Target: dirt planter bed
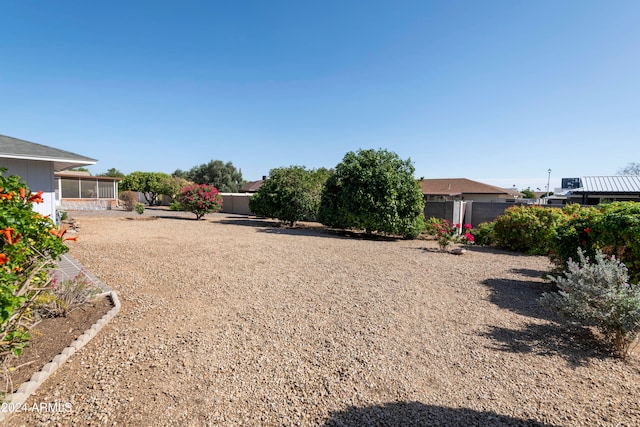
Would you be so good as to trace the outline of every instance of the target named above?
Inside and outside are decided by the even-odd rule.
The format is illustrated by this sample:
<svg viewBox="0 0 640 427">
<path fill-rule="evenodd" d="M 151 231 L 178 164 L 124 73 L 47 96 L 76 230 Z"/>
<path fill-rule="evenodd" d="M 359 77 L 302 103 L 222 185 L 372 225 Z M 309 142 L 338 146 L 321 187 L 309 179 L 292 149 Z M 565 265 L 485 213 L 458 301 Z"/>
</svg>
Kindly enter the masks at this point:
<svg viewBox="0 0 640 427">
<path fill-rule="evenodd" d="M 590 346 L 586 333 L 570 332 L 536 302 L 547 286 L 541 276 L 550 269 L 547 259 L 471 247 L 461 256 L 438 252 L 434 241 L 373 240 L 341 235 L 313 227 L 290 229 L 275 227 L 274 222 L 216 214 L 198 222 L 187 214 L 171 216 L 147 210 L 145 214 L 160 217 L 154 221 L 129 221 L 122 215 L 80 217 L 81 236 L 71 255 L 119 294 L 122 310 L 98 335 L 64 364 L 26 401 L 66 404 L 71 410 L 16 413 L 7 425 L 258 425 L 576 425 L 639 425 L 640 365 L 635 355 L 629 363 L 611 357 Z"/>
</svg>

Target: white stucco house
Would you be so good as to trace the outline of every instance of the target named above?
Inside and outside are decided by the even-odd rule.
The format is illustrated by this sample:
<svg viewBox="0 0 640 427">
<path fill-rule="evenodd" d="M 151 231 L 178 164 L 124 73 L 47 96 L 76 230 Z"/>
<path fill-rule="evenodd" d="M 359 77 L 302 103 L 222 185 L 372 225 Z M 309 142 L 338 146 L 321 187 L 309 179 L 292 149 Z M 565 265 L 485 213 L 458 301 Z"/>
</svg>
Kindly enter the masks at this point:
<svg viewBox="0 0 640 427">
<path fill-rule="evenodd" d="M 43 191 L 43 203 L 34 205 L 34 209 L 43 215 L 49 215 L 55 219 L 56 201 L 56 183 L 54 173 L 72 168 L 93 165 L 97 160 L 70 152 L 39 144 L 11 137 L 0 135 L 0 168 L 7 168 L 6 176 L 13 175 L 18 175 L 26 182 L 32 192 Z"/>
</svg>

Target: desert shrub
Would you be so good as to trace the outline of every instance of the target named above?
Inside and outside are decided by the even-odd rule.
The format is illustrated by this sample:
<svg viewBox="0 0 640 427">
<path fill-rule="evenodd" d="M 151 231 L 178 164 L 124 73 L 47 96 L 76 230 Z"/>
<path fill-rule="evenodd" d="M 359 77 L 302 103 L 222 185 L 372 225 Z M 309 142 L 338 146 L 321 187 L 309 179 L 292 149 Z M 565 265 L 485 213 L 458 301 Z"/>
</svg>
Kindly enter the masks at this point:
<svg viewBox="0 0 640 427">
<path fill-rule="evenodd" d="M 566 219 L 560 208 L 546 208 L 539 206 L 512 206 L 505 211 L 503 215 L 499 216 L 495 221 L 493 234 L 496 246 L 505 249 L 535 255 L 547 255 L 550 251 L 556 235 L 556 227 Z"/>
<path fill-rule="evenodd" d="M 87 277 L 83 270 L 74 278 L 63 280 L 59 282 L 55 279 L 53 280 L 52 287 L 50 291 L 39 296 L 35 302 L 35 310 L 40 317 L 54 317 L 65 316 L 71 311 L 81 306 L 102 292 L 100 288 Z"/>
<path fill-rule="evenodd" d="M 260 188 L 250 199 L 249 206 L 250 210 L 257 215 L 277 219 L 284 223 L 292 226 L 298 221 L 306 220 L 311 221 L 317 219 L 323 186 L 331 172 L 325 169 L 313 170 L 308 170 L 304 167 L 296 166 L 272 169 L 269 175 Z"/>
<path fill-rule="evenodd" d="M 564 277 L 560 276 L 551 278 L 559 288 L 558 292 L 546 293 L 540 298 L 542 304 L 583 325 L 597 327 L 604 335 L 614 352 L 623 356 L 627 355 L 630 346 L 640 331 L 640 286 L 636 283 L 630 283 L 627 269 L 624 264 L 614 257 L 608 258 L 601 251 L 597 251 L 593 259 L 585 256 L 582 250 L 577 249 L 578 261 L 569 260 Z"/>
<path fill-rule="evenodd" d="M 131 191 L 121 191 L 118 198 L 122 201 L 124 209 L 128 211 L 134 211 L 135 207 L 138 202 L 138 197 L 137 192 Z"/>
<path fill-rule="evenodd" d="M 5 358 L 11 354 L 19 355 L 29 339 L 28 330 L 30 326 L 30 309 L 38 295 L 50 286 L 51 280 L 49 270 L 56 267 L 56 260 L 69 249 L 64 244 L 64 232 L 58 231 L 52 220 L 44 217 L 33 210 L 33 204 L 42 202 L 42 192 L 31 194 L 26 184 L 17 176 L 4 177 L 5 170 L 1 168 L 0 179 L 0 358 Z"/>
<path fill-rule="evenodd" d="M 140 215 L 142 215 L 143 214 L 145 210 L 145 206 L 141 203 L 136 203 L 135 207 L 135 211 Z"/>
<path fill-rule="evenodd" d="M 347 153 L 327 181 L 323 189 L 319 211 L 319 221 L 330 227 L 346 229 L 358 229 L 365 230 L 367 234 L 378 232 L 401 235 L 407 238 L 418 237 L 424 226 L 424 201 L 421 189 L 413 175 L 414 168 L 410 160 L 401 160 L 397 154 L 384 150 L 360 150 L 356 153 L 352 152 Z"/>
<path fill-rule="evenodd" d="M 475 228 L 471 230 L 471 233 L 474 237 L 475 244 L 487 246 L 493 245 L 495 241 L 494 232 L 495 222 L 485 222 L 480 224 Z"/>
<path fill-rule="evenodd" d="M 205 214 L 218 211 L 222 206 L 222 198 L 215 187 L 204 184 L 199 185 L 195 184 L 184 187 L 178 196 L 178 201 L 184 210 L 195 214 L 197 220 L 201 219 Z"/>
</svg>

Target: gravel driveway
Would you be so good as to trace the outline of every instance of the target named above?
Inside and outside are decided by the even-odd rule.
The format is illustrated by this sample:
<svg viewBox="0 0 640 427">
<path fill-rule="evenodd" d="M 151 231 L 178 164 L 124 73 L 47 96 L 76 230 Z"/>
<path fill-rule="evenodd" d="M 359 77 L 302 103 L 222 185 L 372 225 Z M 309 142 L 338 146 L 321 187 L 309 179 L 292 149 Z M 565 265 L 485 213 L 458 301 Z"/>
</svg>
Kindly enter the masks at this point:
<svg viewBox="0 0 640 427">
<path fill-rule="evenodd" d="M 115 212 L 104 216 L 76 213 L 81 225 L 80 237 L 70 253 L 119 294 L 122 305 L 120 314 L 52 376 L 27 403 L 60 403 L 67 412 L 46 411 L 16 414 L 7 425 L 107 425 L 130 426 L 285 425 L 537 425 L 640 426 L 640 364 L 636 358 L 627 363 L 586 347 L 586 333 L 569 333 L 535 300 L 547 286 L 540 276 L 551 268 L 546 258 L 474 248 L 462 256 L 440 253 L 433 241 L 371 240 L 341 235 L 314 228 L 290 229 L 274 227 L 274 222 L 215 214 L 196 222 L 193 216 L 148 209 L 143 217 Z"/>
</svg>

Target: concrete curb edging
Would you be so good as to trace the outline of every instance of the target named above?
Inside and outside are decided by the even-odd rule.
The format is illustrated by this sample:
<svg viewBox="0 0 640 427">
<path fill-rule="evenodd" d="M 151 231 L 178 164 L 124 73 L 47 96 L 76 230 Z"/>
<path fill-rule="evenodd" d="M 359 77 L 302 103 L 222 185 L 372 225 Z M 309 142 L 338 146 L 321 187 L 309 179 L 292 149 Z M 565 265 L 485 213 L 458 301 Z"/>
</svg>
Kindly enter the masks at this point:
<svg viewBox="0 0 640 427">
<path fill-rule="evenodd" d="M 112 300 L 113 308 L 108 312 L 67 347 L 63 349 L 60 354 L 56 356 L 39 371 L 32 376 L 29 381 L 22 383 L 16 392 L 5 397 L 4 402 L 8 407 L 3 406 L 4 412 L 0 412 L 0 422 L 4 421 L 8 415 L 15 411 L 18 411 L 26 401 L 46 379 L 47 379 L 71 356 L 85 345 L 119 312 L 121 305 L 116 292 L 111 291 L 100 294 L 108 296 Z M 7 407 L 10 409 L 14 407 L 14 411 L 6 411 Z"/>
</svg>

